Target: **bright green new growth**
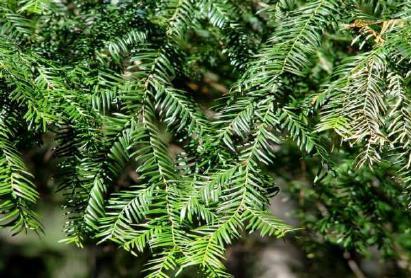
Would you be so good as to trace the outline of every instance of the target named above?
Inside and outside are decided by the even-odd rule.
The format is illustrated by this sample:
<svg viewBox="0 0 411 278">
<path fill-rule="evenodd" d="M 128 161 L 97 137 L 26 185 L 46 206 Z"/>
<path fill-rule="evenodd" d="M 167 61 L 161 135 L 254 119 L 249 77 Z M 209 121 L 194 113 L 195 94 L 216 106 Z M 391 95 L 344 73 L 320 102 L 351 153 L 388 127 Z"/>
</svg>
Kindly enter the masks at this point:
<svg viewBox="0 0 411 278">
<path fill-rule="evenodd" d="M 252 1 L 218 0 L 118 1 L 103 4 L 98 1 L 2 1 L 0 8 L 0 223 L 16 232 L 41 229 L 34 207 L 40 197 L 20 150 L 27 144 L 36 145 L 43 133 L 54 134 L 54 154 L 59 165 L 57 180 L 66 200 L 67 221 L 65 242 L 80 246 L 91 241 L 102 244 L 111 241 L 136 255 L 148 249 L 152 255 L 145 272 L 151 277 L 166 277 L 175 275 L 194 265 L 208 277 L 227 277 L 224 264 L 225 248 L 247 232 L 259 231 L 263 236 L 281 237 L 294 230 L 269 212 L 269 201 L 277 190 L 270 166 L 286 163 L 280 150 L 295 145 L 318 173 L 314 181 L 325 190 L 334 183 L 341 186 L 345 172 L 358 171 L 359 175 L 382 177 L 379 172 L 389 170 L 392 175 L 386 185 L 395 188 L 399 206 L 404 207 L 411 181 L 411 108 L 409 83 L 411 74 L 411 6 L 405 1 L 346 1 L 334 0 L 312 1 Z M 219 96 L 213 108 L 202 104 L 187 84 L 211 70 L 216 70 L 230 90 Z M 119 178 L 132 169 L 126 189 L 119 184 Z"/>
</svg>

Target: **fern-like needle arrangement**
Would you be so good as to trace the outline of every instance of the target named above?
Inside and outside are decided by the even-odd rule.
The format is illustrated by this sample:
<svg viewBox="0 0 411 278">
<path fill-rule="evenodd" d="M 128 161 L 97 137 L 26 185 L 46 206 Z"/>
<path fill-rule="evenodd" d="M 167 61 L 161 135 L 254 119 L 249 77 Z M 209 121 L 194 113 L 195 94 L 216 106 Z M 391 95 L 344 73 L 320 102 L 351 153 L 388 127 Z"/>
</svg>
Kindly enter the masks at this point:
<svg viewBox="0 0 411 278">
<path fill-rule="evenodd" d="M 136 255 L 149 250 L 151 257 L 144 271 L 150 277 L 167 277 L 177 275 L 189 267 L 195 267 L 208 277 L 228 277 L 224 264 L 225 248 L 248 232 L 259 231 L 262 236 L 282 237 L 296 228 L 284 223 L 269 211 L 270 200 L 278 190 L 275 178 L 288 176 L 281 171 L 283 164 L 294 163 L 287 158 L 296 150 L 314 173 L 310 176 L 318 188 L 313 192 L 326 209 L 322 231 L 331 236 L 335 219 L 350 219 L 344 210 L 349 209 L 377 227 L 377 240 L 384 237 L 383 223 L 378 225 L 361 204 L 380 202 L 381 194 L 395 203 L 388 211 L 405 216 L 411 181 L 411 6 L 409 1 L 316 0 L 312 1 L 192 0 L 88 1 L 8 0 L 0 3 L 0 223 L 16 233 L 26 230 L 43 230 L 35 209 L 40 197 L 33 176 L 22 154 L 27 147 L 42 145 L 42 135 L 51 133 L 53 156 L 58 166 L 54 178 L 57 190 L 64 193 L 67 219 L 64 242 L 82 246 L 91 242 L 102 244 L 113 243 Z M 362 227 L 355 233 L 347 228 L 357 224 L 341 221 L 344 229 L 336 242 L 347 247 L 358 244 Z M 372 213 L 390 218 L 387 208 L 375 205 Z M 344 209 L 343 199 L 357 190 L 369 200 L 348 198 Z M 290 182 L 291 192 L 305 190 Z M 127 178 L 126 186 L 118 181 L 125 174 Z M 406 229 L 400 225 L 396 230 L 401 233 Z M 369 190 L 378 190 L 380 194 L 371 194 Z"/>
</svg>

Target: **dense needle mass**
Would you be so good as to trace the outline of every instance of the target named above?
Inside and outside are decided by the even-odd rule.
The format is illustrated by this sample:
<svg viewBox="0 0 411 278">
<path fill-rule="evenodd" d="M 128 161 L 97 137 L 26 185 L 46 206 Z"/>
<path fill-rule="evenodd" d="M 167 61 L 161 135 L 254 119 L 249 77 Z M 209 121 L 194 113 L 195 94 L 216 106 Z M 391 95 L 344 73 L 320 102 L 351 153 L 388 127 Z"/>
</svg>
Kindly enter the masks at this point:
<svg viewBox="0 0 411 278">
<path fill-rule="evenodd" d="M 225 249 L 246 232 L 258 231 L 264 236 L 282 237 L 295 230 L 269 211 L 270 200 L 277 192 L 276 177 L 287 181 L 287 192 L 301 201 L 297 210 L 303 227 L 321 233 L 325 239 L 346 248 L 361 251 L 374 244 L 389 250 L 405 247 L 386 237 L 393 232 L 409 239 L 411 218 L 407 209 L 411 178 L 411 4 L 407 1 L 318 0 L 314 1 L 263 1 L 211 0 L 71 1 L 25 0 L 0 2 L 0 225 L 12 227 L 13 233 L 29 230 L 41 231 L 42 227 L 35 209 L 40 197 L 33 177 L 22 153 L 30 147 L 43 145 L 42 136 L 47 134 L 53 138 L 49 144 L 58 169 L 53 177 L 57 188 L 64 194 L 67 217 L 65 242 L 80 246 L 92 242 L 103 244 L 111 242 L 137 255 L 147 249 L 152 256 L 144 272 L 151 277 L 170 277 L 194 265 L 207 277 L 228 277 L 224 264 Z M 304 163 L 304 179 L 292 175 L 293 163 Z"/>
</svg>

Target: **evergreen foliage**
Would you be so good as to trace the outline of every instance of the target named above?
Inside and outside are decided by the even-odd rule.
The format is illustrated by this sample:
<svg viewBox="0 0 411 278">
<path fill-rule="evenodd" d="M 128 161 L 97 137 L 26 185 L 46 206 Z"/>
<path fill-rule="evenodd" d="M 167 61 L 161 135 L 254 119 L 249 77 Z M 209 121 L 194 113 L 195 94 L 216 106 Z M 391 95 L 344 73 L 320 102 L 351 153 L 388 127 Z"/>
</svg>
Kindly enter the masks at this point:
<svg viewBox="0 0 411 278">
<path fill-rule="evenodd" d="M 305 192 L 299 211 L 304 226 L 324 235 L 325 239 L 346 248 L 362 251 L 376 243 L 392 253 L 396 241 L 389 236 L 393 232 L 409 239 L 411 219 L 407 210 L 411 187 L 411 5 L 406 1 L 396 0 L 374 1 L 350 0 L 280 1 L 188 0 L 97 1 L 5 0 L 0 5 L 0 225 L 11 227 L 14 233 L 29 230 L 41 231 L 42 227 L 35 211 L 39 195 L 23 153 L 31 146 L 42 145 L 42 134 L 53 134 L 53 155 L 59 166 L 54 178 L 64 196 L 67 217 L 65 242 L 82 246 L 91 242 L 101 244 L 113 243 L 136 255 L 148 251 L 152 255 L 144 272 L 150 277 L 170 277 L 194 267 L 208 277 L 228 277 L 224 262 L 226 248 L 246 232 L 259 231 L 262 236 L 282 237 L 299 227 L 291 227 L 269 212 L 270 199 L 279 191 L 274 180 L 279 177 L 288 181 L 290 193 L 298 196 Z M 306 165 L 309 187 L 287 174 L 296 162 L 289 158 L 295 151 Z M 219 77 L 218 84 L 206 79 L 210 72 Z M 208 101 L 200 101 L 206 92 Z"/>
</svg>

